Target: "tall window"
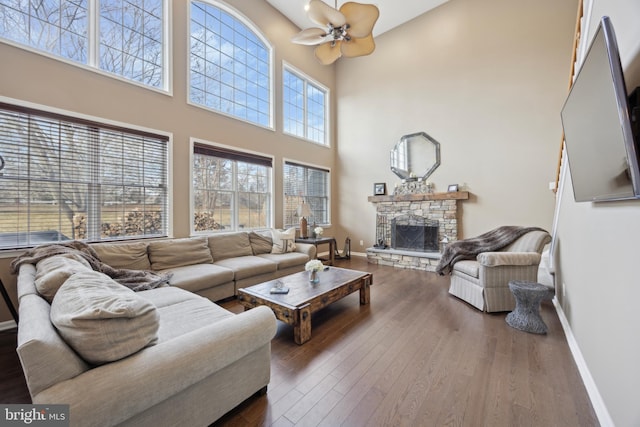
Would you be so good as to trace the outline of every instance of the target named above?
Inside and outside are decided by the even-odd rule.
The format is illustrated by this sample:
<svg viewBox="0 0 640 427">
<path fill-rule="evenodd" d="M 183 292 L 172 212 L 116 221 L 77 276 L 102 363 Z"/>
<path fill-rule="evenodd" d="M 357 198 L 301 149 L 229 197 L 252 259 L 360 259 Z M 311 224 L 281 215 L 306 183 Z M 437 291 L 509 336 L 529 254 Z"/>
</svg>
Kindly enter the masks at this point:
<svg viewBox="0 0 640 427">
<path fill-rule="evenodd" d="M 0 103 L 0 177 L 0 249 L 28 247 L 43 243 L 74 239 L 92 241 L 167 236 L 167 171 L 168 137 L 92 122 L 86 120 Z"/>
<path fill-rule="evenodd" d="M 329 184 L 329 178 L 330 172 L 325 169 L 308 166 L 286 161 L 284 165 L 284 201 L 285 205 L 284 210 L 284 227 L 291 227 L 296 226 L 299 222 L 297 209 L 303 200 L 309 204 L 312 214 L 308 222 L 320 225 L 326 225 L 330 223 Z"/>
<path fill-rule="evenodd" d="M 271 207 L 271 194 L 272 158 L 230 150 L 195 142 L 193 160 L 193 231 L 198 232 L 207 232 L 221 230 L 231 230 L 265 228 L 271 227 L 272 222 Z"/>
<path fill-rule="evenodd" d="M 248 21 L 230 9 L 199 1 L 191 1 L 190 40 L 190 70 L 189 99 L 191 103 L 265 127 L 272 127 L 271 62 L 271 50 L 266 41 Z"/>
<path fill-rule="evenodd" d="M 285 66 L 283 74 L 283 110 L 284 132 L 319 144 L 328 145 L 327 118 L 328 94 L 327 89 L 305 77 L 300 72 L 294 71 L 290 66 Z"/>
<path fill-rule="evenodd" d="M 36 0 L 27 1 L 0 0 L 0 38 L 20 44 L 75 62 L 87 65 L 151 87 L 166 90 L 165 37 L 166 31 L 165 0 L 58 0 L 54 1 Z"/>
</svg>

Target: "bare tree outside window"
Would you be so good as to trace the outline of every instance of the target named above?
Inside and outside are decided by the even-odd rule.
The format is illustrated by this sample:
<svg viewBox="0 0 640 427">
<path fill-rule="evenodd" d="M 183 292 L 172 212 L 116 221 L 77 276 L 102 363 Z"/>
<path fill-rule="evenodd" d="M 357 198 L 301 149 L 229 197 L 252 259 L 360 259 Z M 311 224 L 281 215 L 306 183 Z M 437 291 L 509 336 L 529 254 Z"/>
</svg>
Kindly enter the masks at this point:
<svg viewBox="0 0 640 427">
<path fill-rule="evenodd" d="M 152 87 L 165 88 L 165 73 L 164 54 L 166 47 L 164 41 L 164 5 L 167 0 L 97 0 L 95 8 L 88 8 L 89 0 L 0 0 L 0 38 L 31 47 L 65 59 L 91 66 Z M 88 14 L 92 11 L 98 15 L 97 45 L 99 50 L 93 56 L 90 51 L 96 46 L 89 30 L 89 23 L 94 19 Z M 91 63 L 92 58 L 96 58 L 96 63 Z"/>
<path fill-rule="evenodd" d="M 66 239 L 97 240 L 167 235 L 167 137 L 155 138 L 90 124 L 19 111 L 0 109 L 0 153 L 6 165 L 0 173 L 0 243 L 0 248 L 13 248 Z"/>
<path fill-rule="evenodd" d="M 203 232 L 217 230 L 257 229 L 269 227 L 271 222 L 271 167 L 232 159 L 194 153 L 193 168 L 194 215 L 193 222 L 195 232 Z"/>
</svg>

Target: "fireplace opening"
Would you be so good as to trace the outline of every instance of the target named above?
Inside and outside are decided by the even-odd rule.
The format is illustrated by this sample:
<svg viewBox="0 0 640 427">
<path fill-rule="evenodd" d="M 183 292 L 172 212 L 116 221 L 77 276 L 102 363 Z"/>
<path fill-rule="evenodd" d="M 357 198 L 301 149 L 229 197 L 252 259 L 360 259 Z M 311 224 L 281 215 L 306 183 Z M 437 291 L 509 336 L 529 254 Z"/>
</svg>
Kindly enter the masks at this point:
<svg viewBox="0 0 640 427">
<path fill-rule="evenodd" d="M 430 220 L 420 216 L 412 215 L 402 215 L 391 220 L 391 248 L 396 249 L 425 252 L 439 251 L 438 238 L 439 224 L 437 220 Z"/>
</svg>

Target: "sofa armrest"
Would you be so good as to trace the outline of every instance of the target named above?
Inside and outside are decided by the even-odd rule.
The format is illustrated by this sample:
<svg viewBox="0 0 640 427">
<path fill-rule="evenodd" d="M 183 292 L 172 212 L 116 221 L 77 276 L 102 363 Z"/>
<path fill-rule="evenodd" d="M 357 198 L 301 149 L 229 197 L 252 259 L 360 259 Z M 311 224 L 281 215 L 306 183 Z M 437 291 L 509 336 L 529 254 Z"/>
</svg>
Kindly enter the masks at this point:
<svg viewBox="0 0 640 427">
<path fill-rule="evenodd" d="M 541 257 L 540 253 L 530 252 L 483 252 L 476 257 L 479 264 L 486 267 L 509 266 L 528 266 L 537 265 L 540 263 Z"/>
<path fill-rule="evenodd" d="M 107 420 L 115 425 L 157 404 L 195 384 L 238 360 L 270 343 L 276 332 L 276 319 L 271 309 L 261 306 L 150 347 L 124 359 L 94 368 L 72 379 L 57 384 L 34 396 L 33 403 L 69 403 L 72 417 L 88 425 L 100 425 Z"/>
<path fill-rule="evenodd" d="M 295 252 L 303 253 L 304 254 L 308 256 L 310 260 L 316 258 L 317 249 L 313 244 L 303 243 L 296 243 L 296 247 Z"/>
</svg>

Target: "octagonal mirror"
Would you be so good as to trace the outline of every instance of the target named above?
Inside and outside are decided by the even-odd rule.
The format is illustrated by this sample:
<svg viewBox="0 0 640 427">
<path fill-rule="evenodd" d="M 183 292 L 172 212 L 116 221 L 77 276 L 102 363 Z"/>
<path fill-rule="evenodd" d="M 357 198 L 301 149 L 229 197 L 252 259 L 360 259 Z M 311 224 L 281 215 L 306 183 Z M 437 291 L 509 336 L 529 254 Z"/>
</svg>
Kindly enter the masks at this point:
<svg viewBox="0 0 640 427">
<path fill-rule="evenodd" d="M 391 151 L 390 165 L 393 172 L 402 179 L 407 180 L 411 180 L 419 178 L 426 180 L 435 170 L 440 164 L 440 144 L 434 139 L 424 132 L 420 132 L 403 136 Z"/>
</svg>

